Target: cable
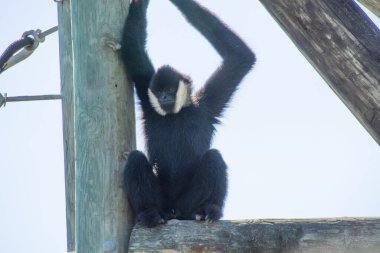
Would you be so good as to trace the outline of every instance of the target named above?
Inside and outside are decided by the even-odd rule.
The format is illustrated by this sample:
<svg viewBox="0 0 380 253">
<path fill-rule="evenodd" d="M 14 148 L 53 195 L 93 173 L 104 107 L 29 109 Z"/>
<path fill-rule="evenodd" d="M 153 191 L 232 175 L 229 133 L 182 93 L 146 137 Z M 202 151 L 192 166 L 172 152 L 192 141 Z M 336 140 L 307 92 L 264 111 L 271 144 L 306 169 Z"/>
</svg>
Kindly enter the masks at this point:
<svg viewBox="0 0 380 253">
<path fill-rule="evenodd" d="M 22 38 L 12 43 L 3 53 L 0 57 L 0 73 L 4 71 L 6 69 L 4 69 L 7 62 L 13 55 L 21 49 L 28 46 L 32 46 L 34 44 L 34 40 L 33 39 L 29 37 L 24 37 L 26 38 Z"/>
<path fill-rule="evenodd" d="M 7 69 L 14 65 L 23 60 L 32 54 L 39 44 L 45 41 L 45 37 L 57 31 L 59 26 L 55 26 L 43 32 L 40 29 L 27 31 L 23 34 L 21 39 L 14 42 L 8 47 L 0 57 L 0 74 Z M 22 49 L 22 51 L 15 55 L 15 53 Z"/>
<path fill-rule="evenodd" d="M 59 30 L 57 25 L 43 32 L 40 29 L 27 31 L 23 33 L 22 38 L 10 44 L 4 52 L 0 57 L 0 74 L 5 70 L 16 64 L 31 55 L 38 46 L 40 42 L 45 42 L 45 37 Z M 4 96 L 0 92 L 0 107 L 5 106 L 7 102 L 31 101 L 42 100 L 51 100 L 60 99 L 63 97 L 60 95 L 52 95 L 30 96 L 8 97 L 7 96 L 6 92 Z M 22 49 L 22 51 L 18 53 L 17 52 Z"/>
</svg>

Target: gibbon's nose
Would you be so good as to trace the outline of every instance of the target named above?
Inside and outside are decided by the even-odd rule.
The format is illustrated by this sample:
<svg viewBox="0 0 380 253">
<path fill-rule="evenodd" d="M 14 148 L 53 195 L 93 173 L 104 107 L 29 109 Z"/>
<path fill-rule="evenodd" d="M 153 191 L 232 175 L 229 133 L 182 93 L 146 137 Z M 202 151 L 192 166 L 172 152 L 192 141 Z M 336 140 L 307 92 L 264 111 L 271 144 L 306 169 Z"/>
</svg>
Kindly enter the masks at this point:
<svg viewBox="0 0 380 253">
<path fill-rule="evenodd" d="M 169 104 L 174 103 L 175 99 L 174 100 L 174 96 L 171 95 L 166 93 L 164 93 L 160 95 L 159 98 L 159 102 L 162 104 Z"/>
<path fill-rule="evenodd" d="M 161 95 L 161 96 L 160 100 L 164 101 L 168 99 L 168 95 L 165 94 Z"/>
</svg>

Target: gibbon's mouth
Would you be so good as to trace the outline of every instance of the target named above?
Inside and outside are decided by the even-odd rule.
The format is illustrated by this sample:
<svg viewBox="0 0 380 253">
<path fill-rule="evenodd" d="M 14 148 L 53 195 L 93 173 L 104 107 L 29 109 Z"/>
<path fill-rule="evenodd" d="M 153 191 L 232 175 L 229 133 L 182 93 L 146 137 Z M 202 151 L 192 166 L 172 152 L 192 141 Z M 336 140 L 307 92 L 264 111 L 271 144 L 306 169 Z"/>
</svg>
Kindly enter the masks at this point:
<svg viewBox="0 0 380 253">
<path fill-rule="evenodd" d="M 161 108 L 167 112 L 172 112 L 174 110 L 175 102 L 176 101 L 167 101 L 160 103 Z"/>
</svg>

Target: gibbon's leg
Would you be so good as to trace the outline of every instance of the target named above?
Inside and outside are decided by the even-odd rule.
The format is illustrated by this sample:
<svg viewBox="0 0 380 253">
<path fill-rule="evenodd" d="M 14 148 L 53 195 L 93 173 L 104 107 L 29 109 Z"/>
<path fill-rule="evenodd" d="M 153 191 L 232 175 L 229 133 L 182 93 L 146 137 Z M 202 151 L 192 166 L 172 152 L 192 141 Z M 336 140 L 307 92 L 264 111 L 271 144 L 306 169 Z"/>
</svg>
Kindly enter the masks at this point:
<svg viewBox="0 0 380 253">
<path fill-rule="evenodd" d="M 128 199 L 137 218 L 137 222 L 148 227 L 152 227 L 165 222 L 162 210 L 162 195 L 161 190 L 157 176 L 154 174 L 152 166 L 144 154 L 139 151 L 132 151 L 128 157 L 128 161 L 124 173 L 124 184 Z"/>
<path fill-rule="evenodd" d="M 211 222 L 218 220 L 223 216 L 222 211 L 227 189 L 227 167 L 221 155 L 218 150 L 212 149 L 204 153 L 199 166 L 194 173 L 190 181 L 177 201 L 176 208 L 176 212 L 178 213 L 179 219 L 189 219 L 204 220 Z"/>
</svg>

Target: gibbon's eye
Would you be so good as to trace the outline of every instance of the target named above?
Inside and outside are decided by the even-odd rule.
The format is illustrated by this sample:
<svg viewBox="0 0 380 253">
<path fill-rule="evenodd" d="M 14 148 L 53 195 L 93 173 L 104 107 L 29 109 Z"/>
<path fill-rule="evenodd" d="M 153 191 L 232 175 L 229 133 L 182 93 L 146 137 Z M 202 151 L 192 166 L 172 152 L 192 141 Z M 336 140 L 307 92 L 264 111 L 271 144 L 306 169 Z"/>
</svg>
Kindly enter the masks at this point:
<svg viewBox="0 0 380 253">
<path fill-rule="evenodd" d="M 172 88 L 169 88 L 169 93 L 175 93 L 176 91 L 174 87 L 170 87 Z"/>
</svg>

